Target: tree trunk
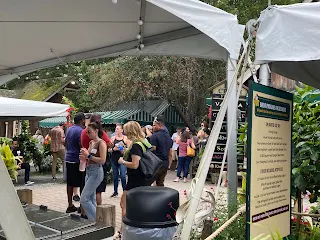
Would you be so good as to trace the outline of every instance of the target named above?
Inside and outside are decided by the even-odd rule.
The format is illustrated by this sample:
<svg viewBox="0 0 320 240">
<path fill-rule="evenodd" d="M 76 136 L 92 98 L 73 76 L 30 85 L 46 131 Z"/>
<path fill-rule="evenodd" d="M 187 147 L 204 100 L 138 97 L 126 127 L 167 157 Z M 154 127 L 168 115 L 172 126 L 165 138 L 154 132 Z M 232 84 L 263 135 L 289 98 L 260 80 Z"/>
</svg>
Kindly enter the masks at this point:
<svg viewBox="0 0 320 240">
<path fill-rule="evenodd" d="M 185 115 L 177 105 L 171 103 L 172 106 L 175 107 L 176 110 L 178 114 L 185 124 L 187 126 L 190 128 L 191 132 L 196 132 L 195 126 L 191 123 Z"/>
</svg>

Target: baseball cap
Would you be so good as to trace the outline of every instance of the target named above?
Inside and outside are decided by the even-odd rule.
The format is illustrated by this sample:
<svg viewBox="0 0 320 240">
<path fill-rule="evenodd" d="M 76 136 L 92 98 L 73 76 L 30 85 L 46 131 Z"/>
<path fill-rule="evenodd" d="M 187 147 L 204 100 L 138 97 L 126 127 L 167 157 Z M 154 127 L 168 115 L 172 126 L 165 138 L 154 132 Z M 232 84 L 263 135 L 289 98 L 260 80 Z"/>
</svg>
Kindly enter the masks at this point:
<svg viewBox="0 0 320 240">
<path fill-rule="evenodd" d="M 82 112 L 78 112 L 80 113 L 76 113 L 74 118 L 74 122 L 77 123 L 80 121 L 85 119 L 85 114 Z"/>
<path fill-rule="evenodd" d="M 155 117 L 154 121 L 157 122 L 161 123 L 165 123 L 165 119 L 163 115 L 157 115 L 159 116 Z"/>
</svg>

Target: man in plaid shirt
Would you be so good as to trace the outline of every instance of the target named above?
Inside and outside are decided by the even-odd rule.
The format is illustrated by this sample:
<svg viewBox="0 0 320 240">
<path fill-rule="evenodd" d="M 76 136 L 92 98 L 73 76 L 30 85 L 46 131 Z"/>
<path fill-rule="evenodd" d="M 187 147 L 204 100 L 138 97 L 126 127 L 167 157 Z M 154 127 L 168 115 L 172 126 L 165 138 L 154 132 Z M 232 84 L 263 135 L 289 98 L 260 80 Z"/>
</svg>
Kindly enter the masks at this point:
<svg viewBox="0 0 320 240">
<path fill-rule="evenodd" d="M 56 175 L 57 159 L 60 158 L 62 162 L 63 170 L 64 172 L 64 167 L 65 149 L 65 145 L 64 147 L 65 139 L 65 135 L 63 127 L 64 123 L 60 123 L 59 126 L 57 126 L 52 129 L 51 129 L 49 134 L 51 138 L 51 147 L 50 145 L 52 156 L 53 156 L 52 169 L 52 174 L 53 180 L 57 180 Z"/>
</svg>

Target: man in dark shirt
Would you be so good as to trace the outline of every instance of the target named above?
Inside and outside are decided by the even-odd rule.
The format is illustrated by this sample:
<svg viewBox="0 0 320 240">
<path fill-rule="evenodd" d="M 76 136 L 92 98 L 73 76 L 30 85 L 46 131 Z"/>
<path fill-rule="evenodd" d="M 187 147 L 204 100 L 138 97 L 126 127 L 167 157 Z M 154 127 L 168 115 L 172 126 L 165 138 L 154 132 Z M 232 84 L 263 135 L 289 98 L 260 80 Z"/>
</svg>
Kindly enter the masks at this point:
<svg viewBox="0 0 320 240">
<path fill-rule="evenodd" d="M 14 138 L 12 144 L 12 152 L 14 156 L 20 158 L 18 159 L 17 160 L 17 164 L 19 168 L 19 169 L 23 169 L 25 170 L 25 174 L 24 179 L 26 187 L 35 183 L 31 181 L 29 181 L 30 171 L 30 167 L 29 163 L 25 163 L 24 160 L 24 155 L 25 155 L 22 149 L 20 148 L 18 139 Z"/>
<path fill-rule="evenodd" d="M 68 207 L 66 213 L 74 212 L 78 210 L 73 204 L 72 199 L 74 192 L 74 188 L 78 188 L 81 187 L 83 176 L 83 172 L 79 171 L 80 160 L 79 157 L 81 146 L 81 134 L 83 130 L 85 121 L 85 114 L 80 112 L 75 115 L 74 120 L 74 125 L 68 129 L 65 140 L 66 148 L 66 152 L 65 159 L 67 171 L 67 187 Z"/>
<path fill-rule="evenodd" d="M 162 117 L 156 117 L 153 123 L 153 133 L 150 139 L 150 142 L 153 147 L 154 151 L 155 154 L 163 161 L 163 165 L 162 166 L 157 173 L 156 180 L 156 185 L 159 186 L 164 186 L 165 176 L 166 176 L 169 163 L 169 159 L 171 162 L 172 156 L 172 149 L 173 142 L 170 136 L 165 130 L 165 125 L 164 118 Z"/>
</svg>

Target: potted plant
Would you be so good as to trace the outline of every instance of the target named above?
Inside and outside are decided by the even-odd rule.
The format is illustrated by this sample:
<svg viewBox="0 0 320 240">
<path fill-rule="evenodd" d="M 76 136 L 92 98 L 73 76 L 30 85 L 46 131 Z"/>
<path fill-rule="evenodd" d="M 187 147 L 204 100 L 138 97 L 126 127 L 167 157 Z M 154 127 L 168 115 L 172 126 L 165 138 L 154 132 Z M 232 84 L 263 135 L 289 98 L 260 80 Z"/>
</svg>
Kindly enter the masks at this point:
<svg viewBox="0 0 320 240">
<path fill-rule="evenodd" d="M 12 179 L 17 181 L 18 172 L 17 171 L 18 167 L 16 158 L 13 154 L 9 146 L 5 143 L 3 143 L 0 147 L 0 153 L 1 157 L 4 162 L 9 174 L 11 178 Z"/>
</svg>

